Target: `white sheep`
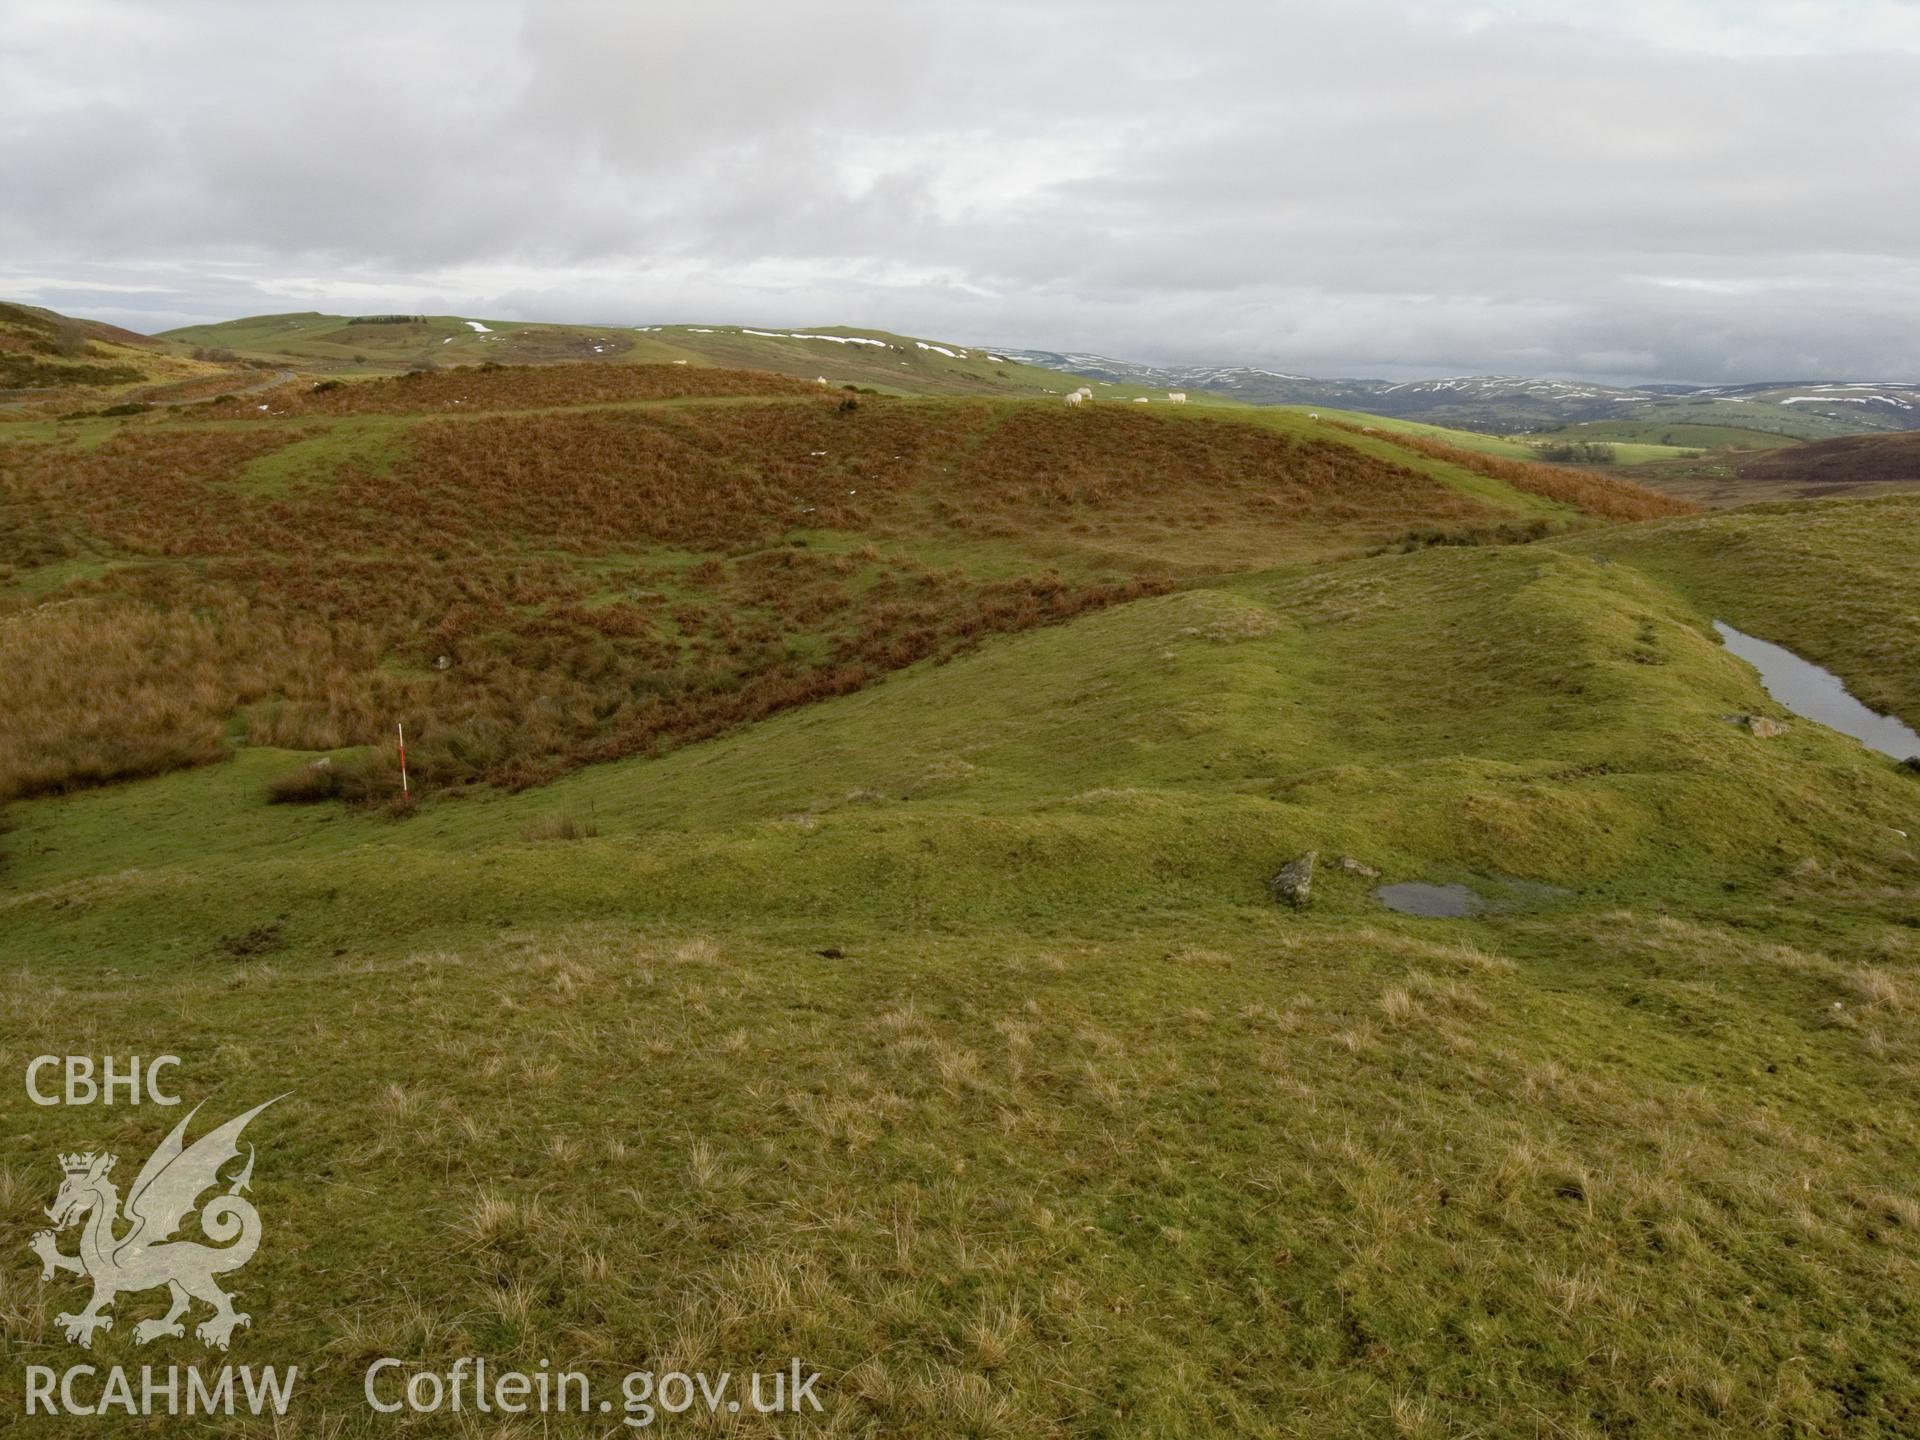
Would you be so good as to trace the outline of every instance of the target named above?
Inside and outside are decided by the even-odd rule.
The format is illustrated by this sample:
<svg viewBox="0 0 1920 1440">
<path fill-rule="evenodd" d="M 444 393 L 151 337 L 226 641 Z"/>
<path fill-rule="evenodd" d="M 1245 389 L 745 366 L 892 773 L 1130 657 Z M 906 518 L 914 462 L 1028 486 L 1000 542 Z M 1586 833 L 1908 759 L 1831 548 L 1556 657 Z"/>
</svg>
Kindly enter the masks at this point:
<svg viewBox="0 0 1920 1440">
<path fill-rule="evenodd" d="M 1170 403 L 1179 404 L 1183 404 L 1187 403 L 1187 396 L 1185 392 L 1168 392 L 1168 399 Z"/>
<path fill-rule="evenodd" d="M 1085 397 L 1078 391 L 1066 394 L 1065 401 L 1068 405 L 1078 405 L 1084 402 Z"/>
<path fill-rule="evenodd" d="M 1146 404 L 1151 403 L 1147 397 L 1135 397 L 1133 403 Z"/>
</svg>

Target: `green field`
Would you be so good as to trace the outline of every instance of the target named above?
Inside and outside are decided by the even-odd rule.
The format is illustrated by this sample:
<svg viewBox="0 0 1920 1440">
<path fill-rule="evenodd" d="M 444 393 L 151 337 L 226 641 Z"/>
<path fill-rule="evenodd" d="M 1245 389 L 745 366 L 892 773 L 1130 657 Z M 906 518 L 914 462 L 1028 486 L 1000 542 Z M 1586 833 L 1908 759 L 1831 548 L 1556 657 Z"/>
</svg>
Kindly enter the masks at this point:
<svg viewBox="0 0 1920 1440">
<path fill-rule="evenodd" d="M 1644 426 L 1631 422 L 1600 422 L 1571 426 L 1561 430 L 1509 436 L 1460 429 L 1407 419 L 1325 407 L 1291 405 L 1267 407 L 1295 415 L 1318 415 L 1322 420 L 1381 432 L 1424 437 L 1481 453 L 1509 459 L 1539 460 L 1542 446 L 1590 441 L 1605 444 L 1613 453 L 1613 464 L 1636 464 L 1673 459 L 1694 454 L 1705 441 L 1690 432 L 1713 433 L 1717 427 Z M 1766 437 L 1758 444 L 1793 443 L 1780 437 Z M 1675 433 L 1674 442 L 1640 437 Z M 1682 438 L 1677 431 L 1690 431 Z"/>
<path fill-rule="evenodd" d="M 1652 446 L 1676 449 L 1770 449 L 1795 443 L 1793 436 L 1755 428 L 1710 424 L 1666 423 L 1656 420 L 1618 420 L 1586 422 L 1535 435 L 1534 439 L 1546 443 L 1587 440 L 1633 446 Z"/>
<path fill-rule="evenodd" d="M 912 659 L 854 690 L 526 785 L 427 782 L 415 806 L 267 803 L 292 767 L 354 764 L 381 736 L 325 748 L 246 743 L 247 719 L 299 680 L 251 677 L 207 764 L 12 803 L 0 841 L 7 1054 L 180 1054 L 177 1085 L 218 1120 L 289 1090 L 249 1131 L 264 1231 L 230 1360 L 301 1367 L 296 1434 L 537 1434 L 493 1421 L 370 1416 L 361 1389 L 372 1358 L 581 1369 L 612 1393 L 627 1369 L 819 1370 L 824 1414 L 771 1423 L 688 1416 L 667 1433 L 1043 1436 L 1908 1436 L 1920 1427 L 1920 851 L 1920 778 L 1775 704 L 1708 629 L 1719 616 L 1834 667 L 1863 698 L 1920 722 L 1911 658 L 1920 642 L 1920 501 L 1832 502 L 1611 525 L 1505 479 L 1301 414 L 1001 400 L 718 396 L 534 407 L 534 378 L 473 375 L 475 414 L 405 411 L 444 381 L 394 382 L 394 413 L 348 413 L 335 391 L 286 398 L 287 414 L 13 426 L 0 453 L 0 636 L 43 623 L 73 670 L 109 664 L 97 620 L 123 593 L 233 646 L 267 623 L 271 588 L 215 599 L 256 574 L 324 602 L 330 570 L 435 597 L 380 657 L 409 696 L 456 606 L 481 614 L 488 663 L 551 664 L 555 694 L 622 671 L 620 606 L 644 608 L 696 659 L 771 606 L 783 635 L 835 644 L 840 613 L 785 603 L 803 551 L 849 592 L 852 617 L 1053 569 L 1063 585 L 1152 573 L 1165 589 Z M 0 1213 L 19 1243 L 0 1275 L 0 1335 L 28 1365 L 76 1362 L 54 1318 L 86 1293 L 26 1252 L 73 1146 L 112 1148 L 135 1170 L 174 1114 L 12 1109 Z M 200 1346 L 131 1335 L 164 1301 L 126 1295 L 87 1364 L 186 1363 Z M 1468 883 L 1490 902 L 1471 919 L 1414 920 L 1372 897 L 1380 882 Z M 1276 905 L 1268 878 L 1308 851 L 1320 857 L 1310 905 Z M 48 1433 L 179 1433 L 79 1419 L 36 1422 Z M 0 1410 L 21 1414 L 20 1366 L 0 1368 Z M 1726 720 L 1745 713 L 1791 723 L 1770 740 Z M 641 510 L 692 528 L 636 539 Z M 224 647 L 175 667 L 213 677 Z"/>
<path fill-rule="evenodd" d="M 1803 406 L 1789 406 L 1758 399 L 1743 401 L 1703 396 L 1656 401 L 1637 407 L 1636 423 L 1662 433 L 1682 425 L 1778 434 L 1785 438 L 1806 440 L 1827 438 L 1877 427 L 1866 422 L 1880 417 L 1853 415 L 1850 407 L 1836 407 L 1849 412 L 1839 417 L 1817 414 Z"/>
</svg>

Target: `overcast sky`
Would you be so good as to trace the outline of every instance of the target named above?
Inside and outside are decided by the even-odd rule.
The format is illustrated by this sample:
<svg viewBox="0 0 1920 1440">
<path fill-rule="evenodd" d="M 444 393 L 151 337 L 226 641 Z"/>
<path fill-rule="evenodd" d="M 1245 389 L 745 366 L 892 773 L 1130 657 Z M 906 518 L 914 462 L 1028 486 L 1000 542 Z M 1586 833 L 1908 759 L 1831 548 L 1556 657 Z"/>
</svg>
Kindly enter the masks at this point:
<svg viewBox="0 0 1920 1440">
<path fill-rule="evenodd" d="M 1139 359 L 1249 361 L 1319 375 L 1530 373 L 1635 381 L 1920 376 L 1920 0 L 1341 0 L 1337 3 L 1080 3 L 1076 0 L 686 0 L 682 3 L 106 3 L 102 0 L 0 0 L 0 294 L 145 329 L 275 310 L 418 311 L 520 319 L 874 326 L 969 343 L 1088 349 Z"/>
</svg>

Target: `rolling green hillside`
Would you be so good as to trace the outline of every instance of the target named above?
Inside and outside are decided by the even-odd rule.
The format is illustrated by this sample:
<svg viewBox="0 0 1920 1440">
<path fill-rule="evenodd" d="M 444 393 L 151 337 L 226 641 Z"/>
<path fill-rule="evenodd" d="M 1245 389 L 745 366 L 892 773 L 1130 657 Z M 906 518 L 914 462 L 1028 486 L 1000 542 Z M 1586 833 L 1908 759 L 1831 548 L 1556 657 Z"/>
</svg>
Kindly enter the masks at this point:
<svg viewBox="0 0 1920 1440">
<path fill-rule="evenodd" d="M 1523 460 L 1540 460 L 1543 451 L 1558 446 L 1587 443 L 1604 446 L 1615 464 L 1636 465 L 1697 455 L 1704 450 L 1762 450 L 1794 447 L 1798 442 L 1790 436 L 1728 426 L 1673 424 L 1629 420 L 1584 422 L 1552 430 L 1507 436 L 1452 428 L 1409 419 L 1322 407 L 1284 406 L 1276 407 L 1297 414 L 1316 414 L 1326 420 L 1379 431 L 1425 437 L 1484 454 Z"/>
<path fill-rule="evenodd" d="M 1631 407 L 1630 422 L 1637 428 L 1658 434 L 1693 426 L 1777 435 L 1787 439 L 1813 440 L 1863 431 L 1904 428 L 1905 412 L 1872 410 L 1867 412 L 1851 405 L 1814 406 L 1780 403 L 1795 397 L 1788 389 L 1764 389 L 1744 399 L 1711 393 L 1651 398 Z M 1742 448 L 1750 448 L 1750 440 L 1742 435 Z"/>
<path fill-rule="evenodd" d="M 1546 469 L 1432 434 L 1283 411 L 821 393 L 811 377 L 667 363 L 447 370 L 108 419 L 13 424 L 0 444 L 0 666 L 15 684 L 0 730 L 12 796 L 0 841 L 1 1045 L 27 1055 L 57 1018 L 78 1054 L 180 1053 L 180 1088 L 232 1110 L 291 1091 L 248 1135 L 265 1232 L 230 1360 L 301 1366 L 303 1432 L 391 1434 L 361 1398 L 371 1358 L 577 1368 L 614 1396 L 627 1368 L 819 1369 L 824 1413 L 787 1424 L 790 1435 L 1904 1437 L 1920 1423 L 1920 849 L 1920 778 L 1777 705 L 1709 629 L 1719 616 L 1829 663 L 1864 697 L 1913 717 L 1920 504 L 1904 498 L 1699 515 L 1600 473 Z M 73 1113 L 17 1108 L 0 1217 L 22 1239 L 42 1227 L 64 1149 L 112 1145 L 132 1167 L 165 1125 L 122 1107 L 80 1137 Z M 34 1361 L 74 1353 L 53 1318 L 85 1293 L 20 1247 L 0 1273 L 0 1334 Z M 202 1354 L 132 1334 L 161 1302 L 128 1296 L 85 1360 L 134 1367 Z M 1463 919 L 1414 919 L 1380 903 L 1382 883 L 1470 886 L 1485 903 Z M 1278 904 L 1269 880 L 1308 853 L 1318 861 L 1304 905 Z M 406 720 L 415 796 L 402 803 L 386 732 Z M 17 1367 L 0 1370 L 0 1408 L 23 1406 Z"/>
<path fill-rule="evenodd" d="M 1119 608 L 662 758 L 591 768 L 549 789 L 428 808 L 410 822 L 262 805 L 258 787 L 293 756 L 253 750 L 224 766 L 18 808 L 5 910 L 11 944 L 61 981 L 97 1047 L 132 1046 L 159 1027 L 227 1092 L 294 1087 L 254 1182 L 279 1231 L 327 1246 L 324 1280 L 287 1245 L 255 1262 L 238 1358 L 313 1357 L 316 1401 L 353 1414 L 361 1353 L 546 1355 L 617 1373 L 622 1359 L 577 1338 L 610 1325 L 643 1353 L 770 1368 L 792 1352 L 823 1370 L 835 1411 L 906 1433 L 1103 1433 L 1119 1404 L 1165 1433 L 1477 1429 L 1508 1436 L 1600 1406 L 1662 1435 L 1742 1435 L 1771 1415 L 1831 1433 L 1899 1435 L 1920 1396 L 1905 1345 L 1919 1263 L 1910 1189 L 1920 1136 L 1886 1094 L 1916 1053 L 1913 939 L 1885 906 L 1913 893 L 1912 784 L 1834 736 L 1759 742 L 1719 718 L 1769 704 L 1680 599 L 1626 565 L 1529 547 L 1381 557 L 1329 572 L 1263 573 Z M 1524 878 L 1512 911 L 1454 923 L 1393 919 L 1337 868 L 1304 916 L 1274 907 L 1261 883 L 1279 861 L 1311 848 L 1380 868 L 1391 879 Z M 57 1343 L 25 1274 L 5 1322 L 16 1347 Z M 15 976 L 9 1042 L 24 1041 L 39 992 Z M 24 1171 L 8 1181 L 23 1225 L 42 1185 Z M 1808 1357 L 1783 1395 L 1773 1357 L 1782 1345 Z M 29 1113 L 21 1126 L 49 1151 L 66 1133 Z M 422 1166 L 431 1153 L 460 1157 L 451 1181 Z M 352 1185 L 314 1180 L 351 1156 Z M 117 1331 L 96 1358 L 135 1358 Z"/>
<path fill-rule="evenodd" d="M 1581 440 L 1689 449 L 1760 450 L 1793 446 L 1795 440 L 1791 435 L 1740 426 L 1687 423 L 1667 423 L 1657 420 L 1616 420 L 1584 422 L 1534 436 L 1535 441 Z"/>
<path fill-rule="evenodd" d="M 60 789 L 217 759 L 235 722 L 258 744 L 331 749 L 385 733 L 388 714 L 411 721 L 415 772 L 431 783 L 531 783 L 573 765 L 697 739 L 785 707 L 859 687 L 914 661 L 1185 583 L 1194 575 L 1401 546 L 1472 543 L 1681 508 L 1636 488 L 1516 466 L 1496 474 L 1295 416 L 998 399 L 888 400 L 768 374 L 689 365 L 586 364 L 462 369 L 353 383 L 296 381 L 245 400 L 223 399 L 141 419 L 16 425 L 1 450 L 10 520 L 0 578 L 18 614 L 0 642 L 21 678 L 21 698 L 0 728 L 0 795 Z M 328 778 L 358 794 L 388 776 L 340 768 Z M 121 702 L 94 713 L 89 697 L 117 691 Z M 83 632 L 85 663 L 65 659 Z M 58 723 L 77 704 L 86 724 Z"/>
<path fill-rule="evenodd" d="M 1911 545 L 1920 523 L 1920 495 L 1908 493 L 1873 500 L 1754 505 L 1733 511 L 1664 522 L 1598 537 L 1581 547 L 1631 563 L 1687 594 L 1703 611 L 1774 640 L 1840 673 L 1867 704 L 1920 725 L 1920 669 L 1912 661 L 1920 642 L 1920 615 L 1908 603 L 1915 590 Z"/>
</svg>

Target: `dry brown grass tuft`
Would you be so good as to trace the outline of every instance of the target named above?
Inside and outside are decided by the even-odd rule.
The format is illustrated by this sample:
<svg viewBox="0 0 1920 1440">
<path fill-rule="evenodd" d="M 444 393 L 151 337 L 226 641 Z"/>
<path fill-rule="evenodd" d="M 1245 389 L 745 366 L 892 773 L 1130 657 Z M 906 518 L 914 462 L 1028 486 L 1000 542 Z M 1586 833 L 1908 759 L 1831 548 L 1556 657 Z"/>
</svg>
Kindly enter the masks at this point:
<svg viewBox="0 0 1920 1440">
<path fill-rule="evenodd" d="M 276 776 L 268 782 L 266 789 L 270 804 L 308 804 L 338 798 L 342 790 L 340 768 L 325 760 L 298 765 Z"/>
<path fill-rule="evenodd" d="M 599 834 L 598 825 L 590 818 L 583 818 L 570 811 L 558 810 L 541 815 L 527 822 L 520 829 L 520 838 L 530 842 L 553 841 L 571 841 L 594 837 Z"/>
<path fill-rule="evenodd" d="M 0 619 L 0 674 L 6 675 L 7 699 L 0 707 L 0 800 L 149 775 L 219 759 L 224 755 L 223 722 L 235 699 L 222 657 L 221 624 L 199 616 L 169 614 L 141 605 L 71 603 L 44 606 Z"/>
</svg>

